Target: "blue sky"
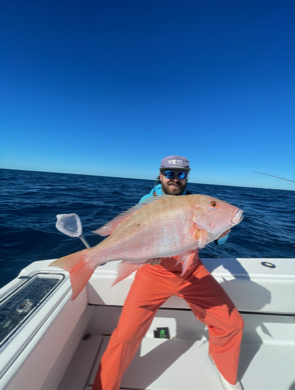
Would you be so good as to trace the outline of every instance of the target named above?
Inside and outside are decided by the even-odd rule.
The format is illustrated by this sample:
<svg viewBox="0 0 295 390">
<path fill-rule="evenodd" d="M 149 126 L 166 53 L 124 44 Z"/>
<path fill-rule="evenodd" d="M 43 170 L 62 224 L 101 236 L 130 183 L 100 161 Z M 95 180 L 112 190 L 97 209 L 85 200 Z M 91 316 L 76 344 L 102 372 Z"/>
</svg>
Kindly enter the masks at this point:
<svg viewBox="0 0 295 390">
<path fill-rule="evenodd" d="M 186 156 L 191 162 L 190 182 L 287 189 L 294 190 L 295 184 L 253 173 L 255 170 L 295 180 L 295 2 L 265 0 L 255 1 L 185 0 L 130 1 L 126 0 L 80 1 L 37 1 L 3 0 L 0 11 L 0 118 L 1 134 L 0 166 L 4 168 L 152 179 L 156 176 L 160 161 L 164 156 L 175 154 Z"/>
</svg>

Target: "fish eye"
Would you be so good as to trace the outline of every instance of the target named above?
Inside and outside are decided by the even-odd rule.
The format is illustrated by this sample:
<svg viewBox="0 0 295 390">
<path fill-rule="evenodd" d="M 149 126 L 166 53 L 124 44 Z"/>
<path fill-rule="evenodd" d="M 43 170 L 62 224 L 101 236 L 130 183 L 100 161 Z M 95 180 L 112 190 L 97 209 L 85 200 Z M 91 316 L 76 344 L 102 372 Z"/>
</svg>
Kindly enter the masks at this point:
<svg viewBox="0 0 295 390">
<path fill-rule="evenodd" d="M 214 201 L 211 201 L 210 204 L 211 207 L 216 207 L 217 205 L 218 204 Z"/>
</svg>

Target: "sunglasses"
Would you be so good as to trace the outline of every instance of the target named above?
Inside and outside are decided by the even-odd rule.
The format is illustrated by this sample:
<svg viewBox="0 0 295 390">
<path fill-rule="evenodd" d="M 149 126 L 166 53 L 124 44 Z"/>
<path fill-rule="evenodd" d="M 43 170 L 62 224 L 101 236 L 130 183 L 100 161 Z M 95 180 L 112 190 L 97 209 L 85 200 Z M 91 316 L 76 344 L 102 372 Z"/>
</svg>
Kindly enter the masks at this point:
<svg viewBox="0 0 295 390">
<path fill-rule="evenodd" d="M 175 176 L 175 174 L 177 174 L 179 179 L 186 179 L 188 175 L 188 172 L 182 171 L 176 171 L 178 172 L 168 170 L 167 171 L 163 171 L 162 173 L 165 177 L 169 179 L 173 179 Z"/>
</svg>

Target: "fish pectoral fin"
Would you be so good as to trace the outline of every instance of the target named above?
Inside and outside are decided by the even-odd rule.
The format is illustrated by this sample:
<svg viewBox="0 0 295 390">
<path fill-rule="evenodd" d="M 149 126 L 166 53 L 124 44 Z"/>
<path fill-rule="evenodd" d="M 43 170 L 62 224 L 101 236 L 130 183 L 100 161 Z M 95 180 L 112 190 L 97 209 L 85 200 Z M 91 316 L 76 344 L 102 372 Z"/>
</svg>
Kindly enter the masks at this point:
<svg viewBox="0 0 295 390">
<path fill-rule="evenodd" d="M 196 251 L 194 250 L 192 251 L 188 251 L 182 254 L 178 255 L 178 260 L 177 264 L 180 263 L 182 263 L 182 272 L 181 277 L 185 273 L 192 263 L 194 259 Z"/>
<path fill-rule="evenodd" d="M 195 239 L 198 241 L 198 248 L 203 248 L 206 244 L 209 238 L 207 231 L 204 229 L 196 229 L 193 234 Z"/>
<path fill-rule="evenodd" d="M 122 261 L 122 262 L 119 263 L 117 267 L 117 276 L 114 282 L 111 287 L 112 287 L 119 282 L 127 277 L 131 274 L 139 269 L 144 264 L 138 264 L 130 263 Z"/>
</svg>

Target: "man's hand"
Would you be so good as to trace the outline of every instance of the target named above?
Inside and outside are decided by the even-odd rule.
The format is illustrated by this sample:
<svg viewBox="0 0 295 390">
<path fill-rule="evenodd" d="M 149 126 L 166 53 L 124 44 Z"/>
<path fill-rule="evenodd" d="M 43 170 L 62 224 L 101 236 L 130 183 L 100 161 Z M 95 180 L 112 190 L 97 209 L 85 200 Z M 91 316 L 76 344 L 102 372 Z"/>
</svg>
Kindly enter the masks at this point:
<svg viewBox="0 0 295 390">
<path fill-rule="evenodd" d="M 232 229 L 228 229 L 228 230 L 222 233 L 217 239 L 218 240 L 226 236 L 231 230 Z"/>
<path fill-rule="evenodd" d="M 148 260 L 147 259 L 146 264 L 154 265 L 157 265 L 161 263 L 162 259 L 163 258 L 153 258 Z"/>
</svg>

